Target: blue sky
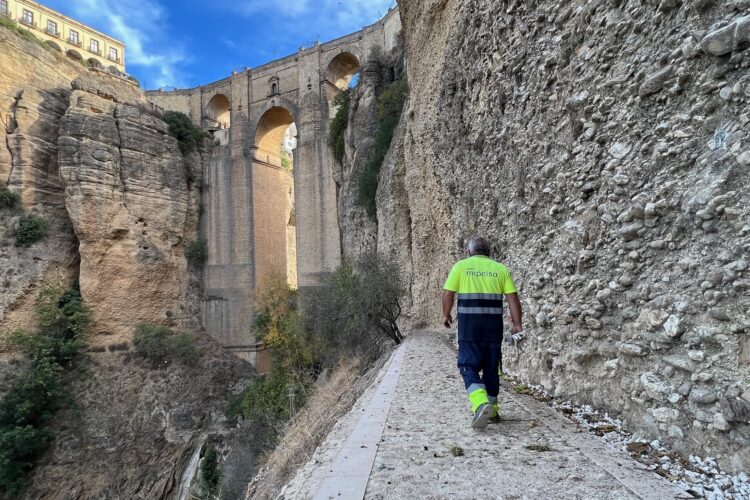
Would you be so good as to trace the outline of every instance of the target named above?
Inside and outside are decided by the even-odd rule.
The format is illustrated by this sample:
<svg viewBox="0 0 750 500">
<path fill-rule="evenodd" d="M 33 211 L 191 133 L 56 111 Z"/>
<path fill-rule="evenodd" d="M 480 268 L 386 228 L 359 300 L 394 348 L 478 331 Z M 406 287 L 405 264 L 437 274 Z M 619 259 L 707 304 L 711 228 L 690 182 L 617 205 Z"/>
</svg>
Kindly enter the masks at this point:
<svg viewBox="0 0 750 500">
<path fill-rule="evenodd" d="M 150 89 L 169 86 L 183 88 L 209 83 L 228 76 L 235 67 L 255 67 L 276 58 L 296 52 L 301 44 L 319 39 L 324 42 L 360 29 L 376 21 L 395 1 L 391 0 L 92 0 L 39 0 L 44 4 L 125 42 L 127 71 L 140 79 L 143 86 Z"/>
</svg>

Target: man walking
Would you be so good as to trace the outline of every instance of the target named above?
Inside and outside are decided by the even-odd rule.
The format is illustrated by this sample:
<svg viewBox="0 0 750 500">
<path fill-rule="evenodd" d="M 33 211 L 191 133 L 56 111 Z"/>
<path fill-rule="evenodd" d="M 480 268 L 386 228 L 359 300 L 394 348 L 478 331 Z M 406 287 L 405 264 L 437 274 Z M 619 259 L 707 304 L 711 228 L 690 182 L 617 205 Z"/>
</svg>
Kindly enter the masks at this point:
<svg viewBox="0 0 750 500">
<path fill-rule="evenodd" d="M 489 258 L 490 251 L 488 242 L 479 236 L 470 240 L 467 247 L 469 257 L 456 263 L 451 270 L 444 286 L 442 301 L 443 325 L 449 329 L 453 321 L 451 314 L 456 294 L 458 293 L 457 317 L 458 321 L 458 367 L 463 378 L 474 415 L 471 427 L 479 429 L 484 428 L 490 420 L 499 418 L 497 398 L 499 391 L 499 375 L 498 371 L 503 335 L 503 295 L 507 298 L 512 320 L 511 332 L 515 341 L 523 337 L 522 312 L 517 290 L 508 270 L 505 266 Z"/>
</svg>

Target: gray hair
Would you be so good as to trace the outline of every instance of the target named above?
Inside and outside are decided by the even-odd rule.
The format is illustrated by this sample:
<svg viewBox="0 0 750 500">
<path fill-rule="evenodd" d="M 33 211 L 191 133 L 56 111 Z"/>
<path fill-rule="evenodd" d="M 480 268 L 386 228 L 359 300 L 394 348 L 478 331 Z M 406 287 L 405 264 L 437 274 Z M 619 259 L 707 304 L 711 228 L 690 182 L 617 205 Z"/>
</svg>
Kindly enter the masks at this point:
<svg viewBox="0 0 750 500">
<path fill-rule="evenodd" d="M 467 249 L 470 255 L 480 255 L 489 256 L 490 252 L 490 247 L 488 241 L 481 237 L 475 237 L 470 239 L 467 245 Z"/>
</svg>

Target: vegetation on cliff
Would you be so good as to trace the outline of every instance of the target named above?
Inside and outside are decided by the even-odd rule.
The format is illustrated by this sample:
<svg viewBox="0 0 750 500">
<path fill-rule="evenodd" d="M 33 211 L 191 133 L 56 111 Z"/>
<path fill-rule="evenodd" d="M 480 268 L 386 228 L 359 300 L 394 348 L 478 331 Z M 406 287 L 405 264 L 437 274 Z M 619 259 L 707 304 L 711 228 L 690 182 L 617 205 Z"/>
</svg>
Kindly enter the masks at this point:
<svg viewBox="0 0 750 500">
<path fill-rule="evenodd" d="M 200 358 L 194 335 L 187 333 L 177 333 L 168 327 L 161 325 L 143 324 L 137 325 L 134 333 L 133 342 L 137 353 L 150 362 L 153 367 L 162 367 L 174 360 L 178 361 L 187 365 L 193 364 Z"/>
<path fill-rule="evenodd" d="M 366 210 L 369 216 L 374 218 L 376 214 L 376 196 L 381 166 L 388 152 L 408 94 L 408 80 L 404 78 L 393 82 L 385 88 L 378 98 L 378 105 L 376 117 L 378 121 L 378 129 L 375 139 L 375 150 L 359 180 L 359 202 Z"/>
<path fill-rule="evenodd" d="M 40 330 L 35 335 L 17 331 L 10 336 L 12 343 L 28 358 L 29 369 L 14 381 L 6 394 L 0 401 L 0 491 L 16 495 L 24 487 L 27 474 L 32 468 L 36 459 L 48 448 L 54 437 L 47 425 L 53 418 L 56 412 L 68 404 L 70 400 L 62 386 L 61 377 L 65 369 L 70 367 L 84 347 L 83 338 L 89 327 L 89 314 L 77 289 L 44 288 L 37 298 L 36 309 Z"/>
<path fill-rule="evenodd" d="M 283 276 L 270 277 L 262 286 L 257 298 L 255 328 L 259 337 L 271 347 L 274 361 L 271 373 L 252 382 L 230 406 L 228 414 L 238 415 L 277 430 L 287 421 L 304 402 L 309 387 L 325 369 L 334 367 L 342 360 L 360 359 L 364 369 L 381 354 L 390 340 L 398 344 L 403 337 L 396 324 L 400 309 L 400 302 L 405 292 L 397 265 L 376 255 L 367 255 L 354 264 L 345 264 L 336 269 L 321 286 L 310 292 L 301 292 L 290 289 Z"/>
<path fill-rule="evenodd" d="M 15 228 L 15 246 L 26 248 L 43 239 L 48 233 L 49 229 L 49 225 L 45 219 L 40 216 L 33 214 L 22 215 Z"/>
<path fill-rule="evenodd" d="M 185 176 L 189 185 L 195 181 L 195 174 L 187 159 L 190 154 L 196 151 L 206 137 L 208 137 L 208 133 L 199 127 L 194 126 L 189 117 L 183 113 L 172 111 L 166 111 L 162 119 L 169 127 L 170 135 L 177 139 L 179 148 L 186 161 L 184 162 Z"/>
<path fill-rule="evenodd" d="M 205 262 L 208 256 L 208 250 L 206 241 L 202 240 L 195 240 L 187 243 L 185 247 L 185 255 L 189 265 L 193 268 L 200 268 Z"/>
<path fill-rule="evenodd" d="M 11 191 L 6 188 L 0 188 L 0 209 L 10 209 L 12 210 L 18 208 L 20 205 L 20 196 L 16 193 Z"/>
<path fill-rule="evenodd" d="M 337 162 L 342 163 L 345 155 L 345 133 L 348 126 L 349 113 L 351 100 L 351 90 L 347 90 L 338 94 L 333 101 L 333 106 L 337 108 L 337 111 L 329 126 L 329 145 L 332 147 L 334 156 Z"/>
</svg>

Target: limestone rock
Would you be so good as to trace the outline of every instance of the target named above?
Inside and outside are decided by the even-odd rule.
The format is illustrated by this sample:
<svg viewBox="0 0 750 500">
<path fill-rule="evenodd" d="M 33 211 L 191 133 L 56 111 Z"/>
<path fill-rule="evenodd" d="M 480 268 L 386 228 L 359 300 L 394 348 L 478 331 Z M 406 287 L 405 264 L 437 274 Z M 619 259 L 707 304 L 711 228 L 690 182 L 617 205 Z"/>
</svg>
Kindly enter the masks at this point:
<svg viewBox="0 0 750 500">
<path fill-rule="evenodd" d="M 473 3 L 403 0 L 398 2 L 404 26 L 410 93 L 399 145 L 405 166 L 383 172 L 380 191 L 377 248 L 408 246 L 398 255 L 410 267 L 410 324 L 425 326 L 440 322 L 439 295 L 450 265 L 464 255 L 463 244 L 474 233 L 490 239 L 493 256 L 507 265 L 518 285 L 529 319 L 539 343 L 521 353 L 505 351 L 503 363 L 523 378 L 584 404 L 607 400 L 608 410 L 654 438 L 666 437 L 684 452 L 719 455 L 727 468 L 750 468 L 750 448 L 739 443 L 750 436 L 748 429 L 732 429 L 738 439 L 712 428 L 715 410 L 697 417 L 701 405 L 687 398 L 695 382 L 721 396 L 732 381 L 746 380 L 750 361 L 748 335 L 731 331 L 750 310 L 747 270 L 728 265 L 747 259 L 750 230 L 750 178 L 747 174 L 748 142 L 748 53 L 735 17 L 747 11 L 737 3 L 699 0 L 632 2 L 618 13 L 605 2 L 502 2 L 479 0 Z M 644 371 L 675 388 L 666 393 L 649 376 L 644 379 L 655 396 L 666 402 L 671 395 L 678 419 L 660 427 L 642 400 Z M 568 361 L 581 353 L 598 353 L 600 345 L 612 341 L 613 354 L 586 360 L 586 376 L 572 369 L 546 368 L 549 348 Z M 730 54 L 719 60 L 700 49 L 731 23 Z M 659 320 L 652 324 L 640 312 L 659 310 Z M 558 13 L 552 23 L 536 21 L 540 13 Z M 722 308 L 730 321 L 711 313 L 711 308 Z M 722 88 L 731 88 L 731 100 L 719 97 Z"/>
<path fill-rule="evenodd" d="M 715 392 L 708 389 L 699 388 L 695 387 L 691 391 L 689 395 L 689 400 L 693 402 L 706 405 L 706 404 L 710 404 L 715 402 L 719 399 Z"/>
<path fill-rule="evenodd" d="M 709 33 L 701 40 L 701 47 L 705 52 L 714 56 L 721 56 L 729 53 L 738 48 L 740 44 L 750 42 L 750 16 L 746 16 L 738 19 L 724 27 Z"/>
<path fill-rule="evenodd" d="M 651 398 L 661 402 L 667 402 L 671 390 L 668 384 L 661 380 L 658 376 L 651 372 L 648 372 L 641 375 L 640 380 L 641 384 L 646 392 Z"/>
<path fill-rule="evenodd" d="M 656 93 L 662 90 L 668 80 L 672 78 L 673 74 L 673 66 L 668 66 L 648 76 L 640 87 L 639 94 L 642 98 Z"/>
<path fill-rule="evenodd" d="M 65 184 L 67 208 L 80 244 L 80 286 L 83 297 L 92 307 L 95 332 L 108 338 L 97 338 L 96 343 L 129 340 L 134 326 L 142 322 L 158 323 L 171 322 L 174 317 L 181 317 L 188 286 L 188 272 L 183 250 L 188 222 L 189 193 L 183 169 L 183 159 L 175 139 L 169 136 L 166 124 L 156 117 L 143 112 L 132 104 L 120 103 L 111 96 L 75 89 L 70 97 L 70 107 L 63 118 L 60 128 L 60 171 Z M 97 83 L 81 81 L 75 86 L 90 89 Z"/>
</svg>

